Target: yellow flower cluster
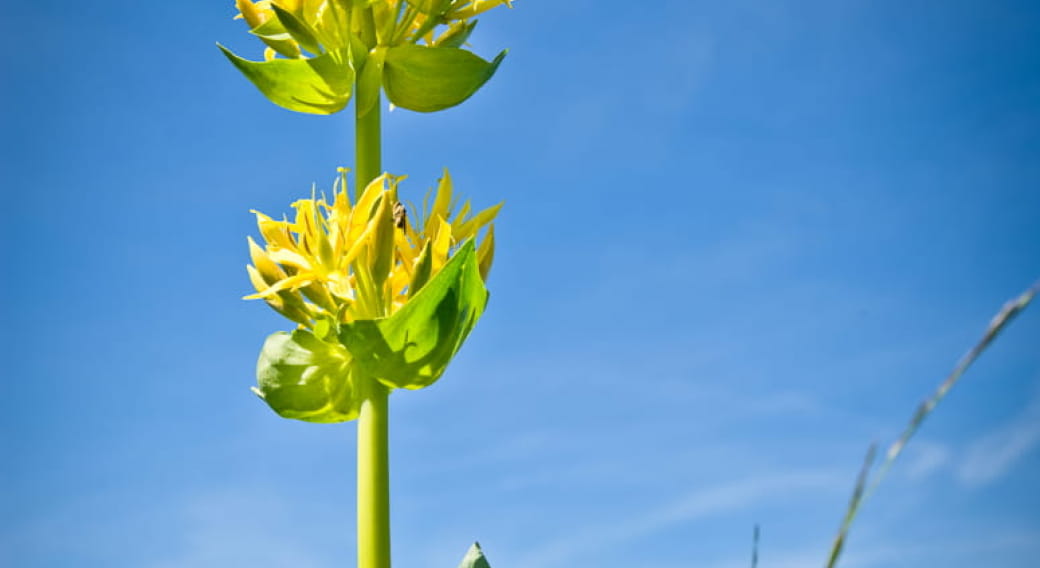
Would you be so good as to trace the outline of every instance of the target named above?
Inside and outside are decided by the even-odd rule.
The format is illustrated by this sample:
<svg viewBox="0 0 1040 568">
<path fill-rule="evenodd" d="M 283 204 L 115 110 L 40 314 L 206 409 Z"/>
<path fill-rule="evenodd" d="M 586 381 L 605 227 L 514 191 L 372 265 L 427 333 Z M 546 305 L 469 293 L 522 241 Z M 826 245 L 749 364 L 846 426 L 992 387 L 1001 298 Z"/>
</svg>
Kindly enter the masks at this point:
<svg viewBox="0 0 1040 568">
<path fill-rule="evenodd" d="M 431 204 L 427 195 L 418 219 L 411 219 L 397 195 L 398 178 L 385 174 L 369 183 L 355 204 L 351 203 L 346 187 L 346 169 L 340 169 L 341 174 L 334 187 L 332 204 L 323 197 L 299 200 L 293 204 L 295 220 L 276 220 L 255 210 L 260 232 L 266 242 L 265 248 L 249 238 L 250 252 L 253 264 L 246 267 L 256 292 L 245 299 L 264 299 L 275 310 L 306 327 L 311 327 L 316 319 L 327 317 L 343 322 L 389 316 L 398 309 L 442 268 L 459 244 L 478 235 L 486 225 L 487 231 L 476 251 L 481 276 L 486 280 L 494 255 L 494 230 L 492 222 L 500 209 L 500 204 L 473 214 L 469 200 L 453 215 L 453 183 L 446 170 Z"/>
<path fill-rule="evenodd" d="M 359 38 L 365 35 L 365 27 L 369 24 L 379 46 L 392 46 L 423 41 L 430 46 L 448 45 L 471 29 L 470 19 L 501 5 L 511 6 L 512 0 L 260 0 L 236 0 L 237 19 L 243 19 L 255 33 L 278 21 L 274 6 L 289 13 L 304 24 L 327 51 L 347 47 L 351 33 Z M 265 58 L 269 60 L 280 54 L 290 57 L 302 57 L 301 45 L 284 30 L 276 27 L 258 34 L 272 44 L 265 52 Z M 371 18 L 360 12 L 354 18 L 354 11 L 371 8 Z"/>
</svg>

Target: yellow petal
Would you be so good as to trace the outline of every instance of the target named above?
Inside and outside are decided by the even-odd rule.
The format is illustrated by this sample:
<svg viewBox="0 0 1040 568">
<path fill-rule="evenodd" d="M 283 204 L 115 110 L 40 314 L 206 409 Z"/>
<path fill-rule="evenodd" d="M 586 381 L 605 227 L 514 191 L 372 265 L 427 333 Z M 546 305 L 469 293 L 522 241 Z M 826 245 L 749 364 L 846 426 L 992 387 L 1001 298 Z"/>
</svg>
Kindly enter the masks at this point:
<svg viewBox="0 0 1040 568">
<path fill-rule="evenodd" d="M 454 216 L 452 221 L 454 226 L 457 227 L 461 225 L 465 221 L 471 210 L 471 200 L 466 200 L 463 205 L 458 214 Z"/>
<path fill-rule="evenodd" d="M 427 223 L 431 222 L 435 217 L 448 218 L 450 213 L 450 206 L 453 195 L 453 183 L 450 174 L 446 168 L 443 176 L 439 181 L 437 193 L 433 206 L 427 217 Z M 430 231 L 426 231 L 428 236 L 432 234 Z"/>
<path fill-rule="evenodd" d="M 350 229 L 347 240 L 352 242 L 360 238 L 360 235 L 369 225 L 377 200 L 383 192 L 385 182 L 388 176 L 384 174 L 372 180 L 364 190 L 356 205 L 351 212 Z"/>
<path fill-rule="evenodd" d="M 259 273 L 268 284 L 271 284 L 287 277 L 286 273 L 273 261 L 269 258 L 265 251 L 250 237 L 247 237 L 251 258 L 255 267 Z"/>
<path fill-rule="evenodd" d="M 299 12 L 302 4 L 301 0 L 273 0 L 273 3 L 279 7 L 289 12 L 295 13 Z"/>
<path fill-rule="evenodd" d="M 474 17 L 489 10 L 504 4 L 512 8 L 511 0 L 473 0 L 459 9 L 449 14 L 450 19 L 465 19 Z"/>
<path fill-rule="evenodd" d="M 490 271 L 494 256 L 494 248 L 495 244 L 494 233 L 494 226 L 492 223 L 488 228 L 487 234 L 477 250 L 478 266 L 482 280 L 486 281 Z"/>
<path fill-rule="evenodd" d="M 276 221 L 264 214 L 254 210 L 252 212 L 257 216 L 258 228 L 267 243 L 279 248 L 295 249 L 295 242 L 292 237 L 291 233 L 290 224 L 284 221 Z"/>
<path fill-rule="evenodd" d="M 267 20 L 267 15 L 257 6 L 248 0 L 236 0 L 236 7 L 239 11 L 241 16 L 252 29 L 257 28 Z"/>
<path fill-rule="evenodd" d="M 411 273 L 401 269 L 393 271 L 389 280 L 392 294 L 394 297 L 404 293 L 405 289 L 409 284 L 411 280 Z"/>
<path fill-rule="evenodd" d="M 349 302 L 353 300 L 353 289 L 351 283 L 351 278 L 349 274 L 338 271 L 329 275 L 326 283 L 329 291 L 334 295 L 342 302 Z"/>
<path fill-rule="evenodd" d="M 314 264 L 306 257 L 292 250 L 286 249 L 276 249 L 268 252 L 268 258 L 277 263 L 284 266 L 289 266 L 306 271 L 311 271 L 315 269 Z"/>
<path fill-rule="evenodd" d="M 338 267 L 348 266 L 356 260 L 363 250 L 367 247 L 368 243 L 376 232 L 377 218 L 373 217 L 364 227 L 363 231 L 354 239 L 350 243 L 350 247 L 345 255 L 338 259 Z"/>
<path fill-rule="evenodd" d="M 327 277 L 322 276 L 321 280 L 315 277 L 313 281 L 299 286 L 299 290 L 310 300 L 319 306 L 331 312 L 335 312 L 337 308 L 337 304 L 333 299 L 327 287 Z"/>
<path fill-rule="evenodd" d="M 452 229 L 451 224 L 447 222 L 441 217 L 435 217 L 437 226 L 435 235 L 432 240 L 432 248 L 433 272 L 436 273 L 443 267 L 447 260 L 452 240 Z"/>
<path fill-rule="evenodd" d="M 310 256 L 319 257 L 321 240 L 325 237 L 318 225 L 317 219 L 318 215 L 316 201 L 309 199 L 295 201 L 292 206 L 296 211 L 296 216 L 293 228 L 298 236 L 298 240 L 304 252 Z"/>
<path fill-rule="evenodd" d="M 270 286 L 255 267 L 251 265 L 247 265 L 246 268 L 251 282 L 258 293 L 261 293 L 267 290 Z"/>
<path fill-rule="evenodd" d="M 339 168 L 339 178 L 334 184 L 334 198 L 333 209 L 337 217 L 341 216 L 345 219 L 349 219 L 349 215 L 351 210 L 351 203 L 348 190 L 347 177 L 348 168 Z"/>
<path fill-rule="evenodd" d="M 311 315 L 306 305 L 297 293 L 283 290 L 274 294 L 262 297 L 270 307 L 291 320 L 306 325 L 310 323 Z M 267 285 L 259 272 L 252 266 L 246 266 L 250 279 L 254 286 L 262 293 L 268 289 Z M 254 299 L 251 295 L 245 299 Z"/>
<path fill-rule="evenodd" d="M 242 298 L 245 299 L 257 299 L 266 298 L 275 294 L 282 290 L 300 287 L 312 281 L 311 274 L 301 274 L 281 280 L 268 288 L 255 294 L 249 295 Z"/>
<path fill-rule="evenodd" d="M 494 220 L 504 203 L 500 203 L 482 211 L 469 220 L 457 225 L 453 223 L 455 238 L 460 241 L 476 235 L 480 228 Z"/>
<path fill-rule="evenodd" d="M 401 265 L 401 269 L 410 274 L 411 274 L 417 252 L 402 231 L 395 231 L 394 238 L 396 255 Z"/>
</svg>

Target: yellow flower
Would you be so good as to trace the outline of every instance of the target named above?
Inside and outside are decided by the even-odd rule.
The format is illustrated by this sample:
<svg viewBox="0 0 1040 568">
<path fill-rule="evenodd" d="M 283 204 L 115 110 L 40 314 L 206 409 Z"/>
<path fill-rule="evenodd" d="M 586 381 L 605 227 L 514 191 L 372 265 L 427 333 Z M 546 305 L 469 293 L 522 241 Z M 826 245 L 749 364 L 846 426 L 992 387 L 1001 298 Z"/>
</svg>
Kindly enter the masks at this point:
<svg viewBox="0 0 1040 568">
<path fill-rule="evenodd" d="M 360 38 L 374 36 L 374 44 L 368 40 L 368 47 L 413 44 L 423 41 L 430 46 L 449 45 L 456 48 L 472 29 L 469 20 L 493 8 L 503 5 L 512 7 L 511 0 L 384 0 L 371 2 L 371 32 L 366 34 L 367 19 L 353 16 L 362 5 L 343 0 L 234 0 L 239 13 L 235 18 L 244 20 L 256 34 L 269 45 L 264 57 L 269 61 L 279 54 L 291 58 L 303 57 L 301 48 L 313 52 L 314 45 L 300 45 L 299 35 L 283 26 L 274 10 L 274 5 L 294 16 L 321 49 L 331 51 L 348 47 L 350 35 Z"/>
<path fill-rule="evenodd" d="M 487 231 L 476 251 L 481 275 L 486 280 L 493 259 L 494 243 L 493 221 L 502 204 L 473 214 L 468 200 L 456 214 L 452 212 L 453 190 L 451 178 L 446 170 L 431 205 L 428 194 L 422 210 L 408 215 L 405 206 L 398 201 L 397 186 L 401 178 L 384 174 L 367 186 L 356 203 L 351 203 L 346 186 L 346 169 L 340 169 L 341 174 L 334 187 L 331 205 L 324 197 L 299 200 L 293 204 L 295 219 L 276 220 L 255 210 L 260 233 L 266 243 L 263 248 L 249 238 L 252 263 L 247 269 L 257 293 L 244 297 L 248 299 L 264 299 L 273 308 L 297 323 L 310 328 L 315 320 L 330 317 L 342 322 L 386 317 L 402 307 L 415 292 L 441 269 L 460 244 L 470 238 L 476 239 L 486 225 Z"/>
</svg>

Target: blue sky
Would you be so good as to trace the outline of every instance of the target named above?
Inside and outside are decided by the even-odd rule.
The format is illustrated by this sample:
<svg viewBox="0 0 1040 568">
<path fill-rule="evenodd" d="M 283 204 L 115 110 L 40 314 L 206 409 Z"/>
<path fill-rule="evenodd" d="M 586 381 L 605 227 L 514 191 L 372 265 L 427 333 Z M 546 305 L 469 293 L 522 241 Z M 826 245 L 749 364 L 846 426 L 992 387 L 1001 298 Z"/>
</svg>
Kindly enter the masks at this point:
<svg viewBox="0 0 1040 568">
<path fill-rule="evenodd" d="M 939 382 L 1001 304 L 1040 276 L 1040 11 L 1035 2 L 656 2 L 651 9 L 625 2 L 531 2 L 482 17 L 473 48 L 484 57 L 511 48 L 495 79 L 462 107 L 429 116 L 397 110 L 385 116 L 385 168 L 410 176 L 402 191 L 419 197 L 447 165 L 461 191 L 484 207 L 504 199 L 489 310 L 444 378 L 431 389 L 392 396 L 393 544 L 396 566 L 455 566 L 470 542 L 479 538 L 495 568 L 747 566 L 752 525 L 762 524 L 761 567 L 821 566 L 867 443 L 893 439 L 919 400 Z M 257 351 L 265 336 L 288 325 L 262 304 L 248 302 L 246 235 L 255 233 L 251 207 L 277 215 L 315 183 L 326 188 L 353 154 L 349 118 L 296 115 L 269 104 L 225 62 L 213 42 L 260 57 L 227 2 L 9 3 L 0 40 L 3 222 L 3 411 L 0 418 L 0 564 L 21 567 L 340 567 L 354 564 L 354 425 L 312 425 L 279 419 L 249 392 Z M 1034 307 L 1015 322 L 932 417 L 860 517 L 844 567 L 1032 567 L 1040 550 L 1040 309 Z"/>
</svg>

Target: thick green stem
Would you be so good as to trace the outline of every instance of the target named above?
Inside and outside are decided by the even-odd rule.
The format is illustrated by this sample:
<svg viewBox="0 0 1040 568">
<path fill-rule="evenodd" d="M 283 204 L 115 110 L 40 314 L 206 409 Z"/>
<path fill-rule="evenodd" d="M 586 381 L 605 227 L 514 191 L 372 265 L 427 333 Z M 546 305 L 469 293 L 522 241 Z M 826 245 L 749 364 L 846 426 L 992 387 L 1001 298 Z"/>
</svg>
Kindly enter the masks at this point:
<svg viewBox="0 0 1040 568">
<path fill-rule="evenodd" d="M 357 536 L 358 568 L 390 568 L 390 539 L 388 405 L 389 389 L 373 380 L 371 384 L 365 385 L 365 394 L 358 419 L 357 460 Z M 359 199 L 365 187 L 382 173 L 381 148 L 380 104 L 377 92 L 375 103 L 362 115 L 356 114 L 355 146 L 356 172 L 355 200 Z M 360 84 L 356 84 L 355 101 L 360 100 Z"/>
<path fill-rule="evenodd" d="M 381 137 L 379 84 L 373 85 L 362 85 L 361 80 L 363 71 L 356 74 L 354 94 L 355 120 L 355 161 L 356 173 L 355 204 L 368 184 L 382 173 L 381 156 Z M 359 10 L 360 30 L 364 42 L 370 49 L 376 46 L 375 24 L 372 6 L 367 6 Z M 376 89 L 374 94 L 375 102 L 363 109 L 359 102 L 369 94 L 362 95 L 362 89 Z"/>
<path fill-rule="evenodd" d="M 377 93 L 375 104 L 362 116 L 356 116 L 355 158 L 356 164 L 356 176 L 355 199 L 359 198 L 365 187 L 374 179 L 382 174 L 381 157 L 381 149 L 380 98 Z"/>
<path fill-rule="evenodd" d="M 390 568 L 389 476 L 388 411 L 389 389 L 373 381 L 368 393 L 362 404 L 358 421 L 357 488 L 357 532 L 358 568 Z"/>
</svg>

